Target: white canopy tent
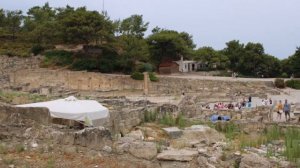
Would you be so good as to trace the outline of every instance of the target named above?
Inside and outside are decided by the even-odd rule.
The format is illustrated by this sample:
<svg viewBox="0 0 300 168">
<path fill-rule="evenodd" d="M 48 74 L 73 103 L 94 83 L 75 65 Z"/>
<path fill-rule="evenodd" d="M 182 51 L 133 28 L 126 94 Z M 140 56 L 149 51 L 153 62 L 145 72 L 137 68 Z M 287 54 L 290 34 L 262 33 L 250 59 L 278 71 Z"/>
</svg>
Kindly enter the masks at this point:
<svg viewBox="0 0 300 168">
<path fill-rule="evenodd" d="M 101 119 L 105 119 L 109 117 L 109 110 L 96 101 L 94 100 L 79 100 L 72 96 L 69 97 L 64 99 L 60 99 L 51 101 L 28 104 L 20 105 L 16 106 L 18 107 L 44 107 L 49 109 L 52 118 L 60 118 L 79 121 L 90 122 L 93 124 L 93 121 Z"/>
</svg>

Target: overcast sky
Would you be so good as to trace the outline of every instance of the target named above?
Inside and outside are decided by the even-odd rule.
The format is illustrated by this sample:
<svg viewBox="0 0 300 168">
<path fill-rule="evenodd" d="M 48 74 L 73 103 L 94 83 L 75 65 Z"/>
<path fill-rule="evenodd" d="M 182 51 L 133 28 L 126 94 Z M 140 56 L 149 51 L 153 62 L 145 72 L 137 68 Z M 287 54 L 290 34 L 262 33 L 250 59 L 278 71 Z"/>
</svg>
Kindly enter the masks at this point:
<svg viewBox="0 0 300 168">
<path fill-rule="evenodd" d="M 185 31 L 193 35 L 193 38 L 198 47 L 207 46 L 211 46 L 216 49 L 223 49 L 226 42 L 236 39 L 244 43 L 251 42 L 259 42 L 263 44 L 266 52 L 280 58 L 285 58 L 293 54 L 297 46 L 300 46 L 300 0 L 105 0 L 104 7 L 108 14 L 113 20 L 125 18 L 133 14 L 142 14 L 145 21 L 150 22 L 149 30 L 147 34 L 149 34 L 152 28 L 156 26 L 163 28 L 181 31 Z M 57 7 L 62 7 L 68 4 L 73 7 L 86 6 L 88 9 L 101 11 L 103 7 L 103 0 L 49 0 L 50 6 Z M 0 8 L 12 10 L 19 9 L 26 11 L 31 7 L 38 5 L 42 5 L 48 0 L 0 0 Z"/>
</svg>

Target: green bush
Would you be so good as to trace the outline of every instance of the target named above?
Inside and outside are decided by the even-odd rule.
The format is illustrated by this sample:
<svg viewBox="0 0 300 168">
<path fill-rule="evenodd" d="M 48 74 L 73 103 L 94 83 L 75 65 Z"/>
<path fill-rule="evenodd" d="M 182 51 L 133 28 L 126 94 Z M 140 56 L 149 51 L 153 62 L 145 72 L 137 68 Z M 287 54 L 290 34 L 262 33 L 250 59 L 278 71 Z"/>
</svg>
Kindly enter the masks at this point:
<svg viewBox="0 0 300 168">
<path fill-rule="evenodd" d="M 165 114 L 165 116 L 164 114 L 160 120 L 160 124 L 170 126 L 175 126 L 176 124 L 176 119 L 172 116 L 168 114 Z"/>
<path fill-rule="evenodd" d="M 284 78 L 288 78 L 288 74 L 284 72 L 284 73 L 281 74 L 281 77 Z"/>
<path fill-rule="evenodd" d="M 154 69 L 152 65 L 149 63 L 143 63 L 138 65 L 137 65 L 136 69 L 138 70 L 136 71 L 143 72 L 153 72 L 153 68 Z"/>
<path fill-rule="evenodd" d="M 62 50 L 52 50 L 54 51 L 49 51 L 45 53 L 45 57 L 44 62 L 45 65 L 51 65 L 64 66 L 71 65 L 73 62 L 73 57 L 72 59 L 73 54 L 74 53 Z"/>
<path fill-rule="evenodd" d="M 155 73 L 151 72 L 149 74 L 150 81 L 157 82 L 159 80 Z"/>
<path fill-rule="evenodd" d="M 93 60 L 77 59 L 76 59 L 72 65 L 72 69 L 77 70 L 93 70 L 97 68 L 97 62 Z"/>
<path fill-rule="evenodd" d="M 134 72 L 131 74 L 131 78 L 137 80 L 143 80 L 144 78 L 144 74 L 140 72 Z"/>
<path fill-rule="evenodd" d="M 45 49 L 42 45 L 38 44 L 36 45 L 35 45 L 31 48 L 31 52 L 35 55 L 37 55 L 43 52 Z"/>
<path fill-rule="evenodd" d="M 289 81 L 285 81 L 287 82 L 285 83 L 287 87 L 289 87 L 295 89 L 300 89 L 300 80 L 287 80 Z"/>
<path fill-rule="evenodd" d="M 275 86 L 275 87 L 280 88 L 285 88 L 285 84 L 284 79 L 277 78 L 277 80 L 276 78 L 274 82 Z"/>
<path fill-rule="evenodd" d="M 284 154 L 287 158 L 288 160 L 296 162 L 298 161 L 299 163 L 300 155 L 300 130 L 296 128 L 289 128 L 285 134 L 285 150 Z"/>
</svg>

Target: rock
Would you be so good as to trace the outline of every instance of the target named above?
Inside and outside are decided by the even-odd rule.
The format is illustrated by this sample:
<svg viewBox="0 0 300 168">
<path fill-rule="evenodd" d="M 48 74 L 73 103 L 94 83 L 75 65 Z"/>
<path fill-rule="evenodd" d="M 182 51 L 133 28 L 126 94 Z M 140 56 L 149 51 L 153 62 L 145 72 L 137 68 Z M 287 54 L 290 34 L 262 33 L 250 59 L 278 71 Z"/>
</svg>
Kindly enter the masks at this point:
<svg viewBox="0 0 300 168">
<path fill-rule="evenodd" d="M 208 152 L 206 148 L 200 148 L 199 147 L 198 152 L 201 156 L 207 157 L 211 157 L 208 155 Z"/>
<path fill-rule="evenodd" d="M 73 154 L 78 152 L 78 151 L 77 147 L 73 146 L 65 146 L 63 149 L 64 153 L 69 154 Z"/>
<path fill-rule="evenodd" d="M 25 156 L 26 159 L 31 159 L 31 157 L 29 156 Z"/>
<path fill-rule="evenodd" d="M 30 138 L 31 136 L 31 132 L 32 128 L 28 128 L 24 131 L 26 132 L 22 135 L 26 138 Z"/>
<path fill-rule="evenodd" d="M 104 146 L 102 150 L 108 153 L 111 153 L 112 152 L 112 148 L 109 146 Z"/>
<path fill-rule="evenodd" d="M 206 130 L 210 129 L 210 127 L 203 125 L 192 125 L 191 127 L 187 127 L 186 130 L 191 130 L 204 131 L 208 131 Z"/>
<path fill-rule="evenodd" d="M 257 122 L 262 122 L 263 121 L 263 117 L 261 116 L 255 116 L 252 120 L 252 121 Z"/>
<path fill-rule="evenodd" d="M 9 168 L 14 168 L 16 166 L 12 165 L 9 165 Z"/>
<path fill-rule="evenodd" d="M 170 150 L 166 150 L 161 152 L 163 153 L 158 154 L 157 158 L 158 160 L 175 161 L 190 161 L 194 159 L 198 154 L 198 151 L 194 151 L 183 149 L 178 150 L 176 149 L 172 149 Z"/>
<path fill-rule="evenodd" d="M 150 141 L 154 141 L 156 139 L 152 137 L 148 137 L 147 140 Z"/>
<path fill-rule="evenodd" d="M 197 159 L 197 160 L 199 167 L 200 168 L 215 168 L 215 166 L 214 166 L 209 163 L 208 162 L 207 158 L 203 156 L 199 156 Z"/>
<path fill-rule="evenodd" d="M 32 148 L 37 148 L 38 146 L 39 145 L 35 142 L 32 142 L 31 145 Z"/>
<path fill-rule="evenodd" d="M 182 134 L 183 133 L 182 130 L 178 129 L 180 128 L 174 127 L 171 127 L 167 128 L 163 128 L 163 129 L 169 136 L 171 138 L 176 139 L 174 138 L 179 138 Z"/>
<path fill-rule="evenodd" d="M 138 158 L 147 159 L 145 160 L 150 160 L 154 158 L 157 154 L 157 150 L 156 143 L 152 142 L 133 142 L 132 144 L 131 142 L 129 149 L 129 153 Z"/>
<path fill-rule="evenodd" d="M 160 164 L 160 168 L 191 168 L 191 164 L 190 166 L 189 162 L 185 162 L 171 161 L 161 161 Z"/>
<path fill-rule="evenodd" d="M 123 152 L 128 152 L 130 147 L 130 144 L 128 143 L 124 143 L 120 144 L 117 144 L 115 148 L 116 152 L 116 153 L 121 154 L 125 153 Z"/>
<path fill-rule="evenodd" d="M 279 166 L 283 168 L 291 167 L 290 166 L 290 162 L 286 161 L 279 161 Z"/>
<path fill-rule="evenodd" d="M 241 152 L 240 151 L 236 151 L 234 154 L 234 155 L 239 156 L 241 155 Z"/>
<path fill-rule="evenodd" d="M 243 154 L 242 157 L 240 164 L 240 168 L 250 168 L 254 167 L 265 168 L 271 168 L 271 163 L 265 158 L 253 153 L 249 154 Z"/>
<path fill-rule="evenodd" d="M 132 131 L 128 134 L 125 136 L 133 138 L 136 140 L 144 140 L 144 136 L 142 131 L 140 130 L 135 130 L 137 131 Z"/>
<path fill-rule="evenodd" d="M 214 144 L 225 139 L 224 135 L 211 128 L 207 126 L 199 125 L 193 125 L 193 126 L 186 128 L 183 130 L 183 134 L 179 139 L 187 140 L 187 143 L 199 141 L 201 143 L 199 144 L 204 143 L 207 145 L 208 145 Z M 198 147 L 198 144 L 197 145 Z"/>
</svg>

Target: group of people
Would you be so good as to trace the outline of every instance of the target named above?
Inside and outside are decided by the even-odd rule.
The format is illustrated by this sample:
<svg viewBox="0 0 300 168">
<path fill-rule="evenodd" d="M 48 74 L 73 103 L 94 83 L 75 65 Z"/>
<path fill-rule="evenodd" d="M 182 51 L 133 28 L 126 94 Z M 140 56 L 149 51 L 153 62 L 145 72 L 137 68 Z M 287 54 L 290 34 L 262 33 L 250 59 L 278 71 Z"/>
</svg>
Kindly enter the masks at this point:
<svg viewBox="0 0 300 168">
<path fill-rule="evenodd" d="M 291 105 L 290 103 L 289 105 L 287 98 L 284 102 L 284 105 L 280 99 L 278 103 L 276 103 L 276 105 L 277 119 L 281 119 L 281 116 L 283 112 L 285 115 L 286 122 L 287 121 L 291 120 L 290 119 Z M 275 106 L 275 103 L 274 104 Z"/>
<path fill-rule="evenodd" d="M 249 95 L 247 102 L 245 98 L 240 102 L 234 103 L 230 103 L 226 104 L 222 102 L 214 104 L 214 110 L 229 110 L 227 109 L 231 110 L 229 109 L 239 110 L 243 108 L 247 108 L 246 107 L 250 108 L 251 106 L 252 101 L 252 97 L 250 96 Z"/>
</svg>

